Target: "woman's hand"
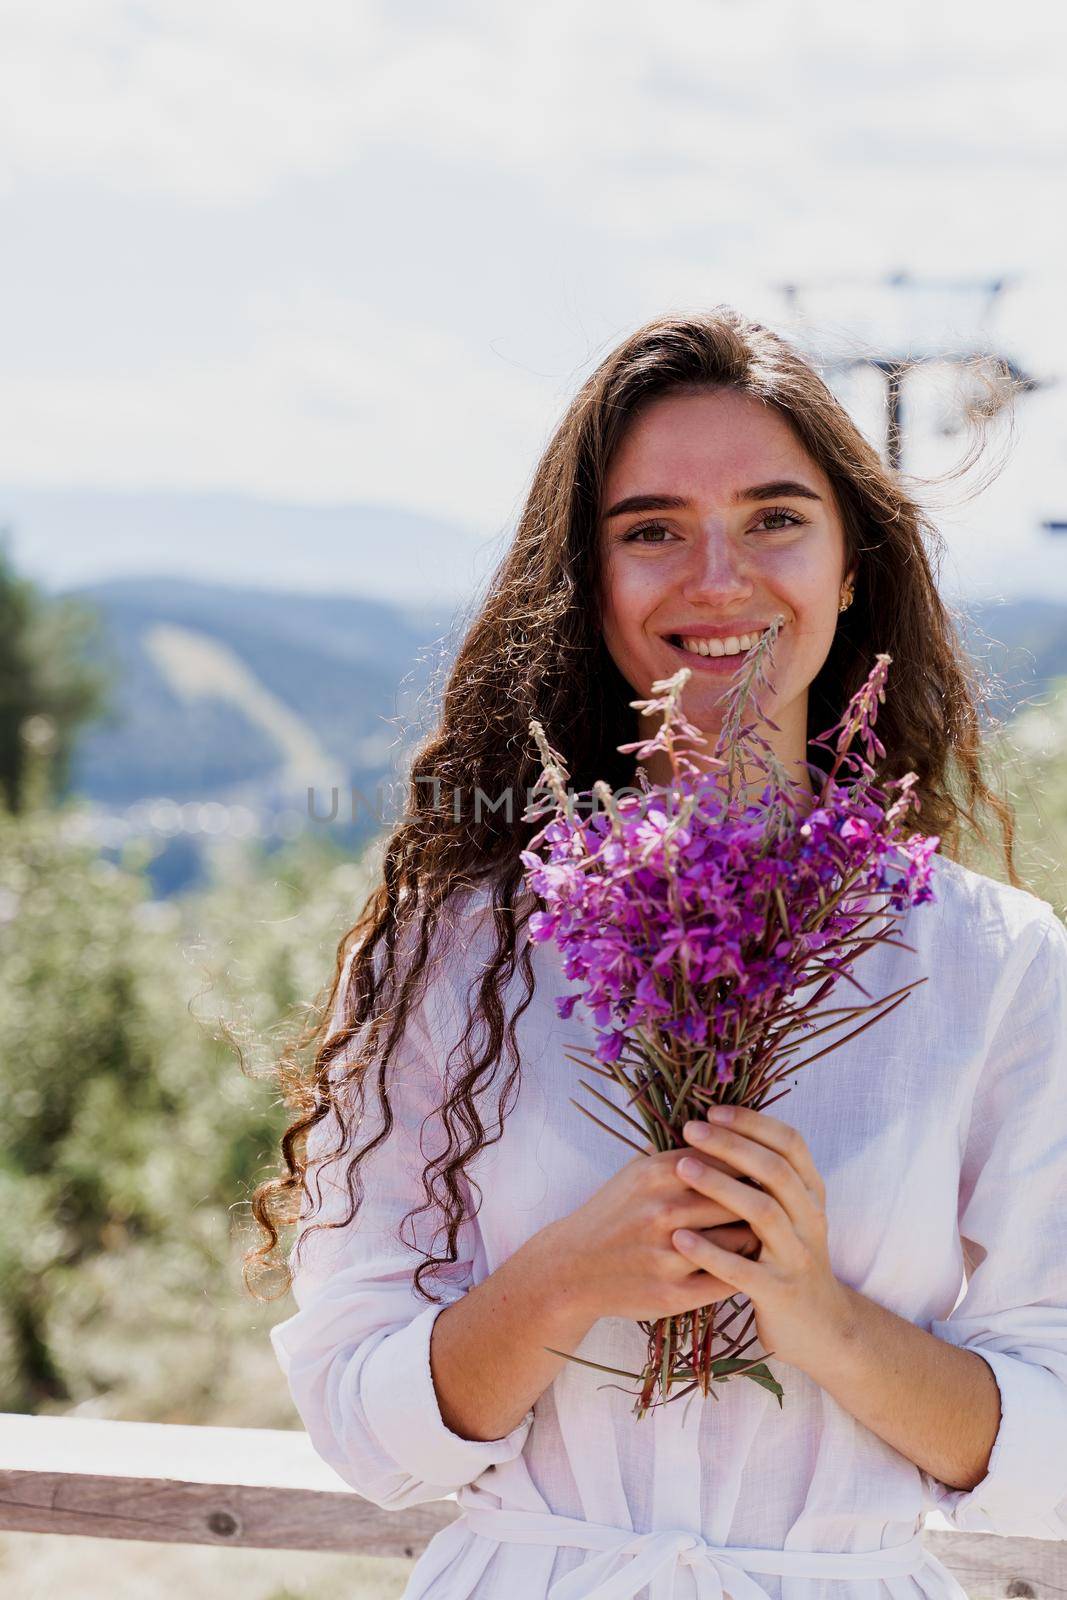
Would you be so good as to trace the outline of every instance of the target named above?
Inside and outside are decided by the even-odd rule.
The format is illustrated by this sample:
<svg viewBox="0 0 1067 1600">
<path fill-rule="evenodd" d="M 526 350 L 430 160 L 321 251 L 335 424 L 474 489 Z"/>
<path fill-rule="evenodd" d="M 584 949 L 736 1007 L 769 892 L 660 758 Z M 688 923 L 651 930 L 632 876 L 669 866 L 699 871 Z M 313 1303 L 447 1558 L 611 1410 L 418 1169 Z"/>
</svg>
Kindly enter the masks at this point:
<svg viewBox="0 0 1067 1600">
<path fill-rule="evenodd" d="M 685 1153 L 677 1149 L 635 1156 L 595 1191 L 585 1203 L 544 1230 L 551 1233 L 555 1289 L 566 1302 L 596 1318 L 612 1316 L 647 1322 L 673 1316 L 732 1297 L 736 1291 L 730 1282 L 687 1261 L 674 1246 L 673 1237 L 680 1227 L 699 1231 L 697 1236 L 714 1242 L 718 1257 L 732 1261 L 734 1251 L 758 1251 L 759 1240 L 733 1207 L 705 1197 L 676 1171 Z M 710 1171 L 716 1157 L 711 1154 L 693 1158 Z"/>
<path fill-rule="evenodd" d="M 723 1249 L 712 1238 L 679 1229 L 672 1236 L 675 1247 L 690 1265 L 718 1278 L 749 1298 L 756 1315 L 756 1329 L 765 1351 L 803 1369 L 829 1337 L 839 1337 L 850 1321 L 851 1309 L 847 1290 L 833 1274 L 828 1253 L 824 1184 L 804 1139 L 795 1129 L 768 1114 L 741 1107 L 712 1107 L 706 1120 L 686 1123 L 682 1136 L 701 1154 L 678 1162 L 678 1175 L 698 1193 L 718 1202 L 749 1224 L 762 1245 L 755 1260 Z M 753 1183 L 719 1169 L 722 1162 Z M 707 1156 L 720 1158 L 715 1166 L 708 1164 Z"/>
</svg>

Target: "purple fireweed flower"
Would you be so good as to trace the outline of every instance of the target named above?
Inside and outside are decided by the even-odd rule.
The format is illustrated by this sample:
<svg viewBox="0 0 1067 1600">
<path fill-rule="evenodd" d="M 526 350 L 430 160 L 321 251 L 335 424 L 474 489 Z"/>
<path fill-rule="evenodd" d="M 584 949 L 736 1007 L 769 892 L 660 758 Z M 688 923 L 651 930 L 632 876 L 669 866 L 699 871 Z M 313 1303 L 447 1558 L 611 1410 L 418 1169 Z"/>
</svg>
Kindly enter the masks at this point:
<svg viewBox="0 0 1067 1600">
<path fill-rule="evenodd" d="M 681 1146 L 681 1125 L 718 1099 L 762 1107 L 783 1078 L 808 1063 L 792 1059 L 815 1025 L 810 1012 L 847 978 L 866 993 L 851 969 L 864 951 L 888 936 L 901 912 L 931 899 L 932 858 L 941 840 L 911 830 L 909 812 L 919 809 L 914 772 L 878 786 L 873 762 L 886 756 L 873 730 L 891 658 L 881 654 L 835 726 L 811 742 L 830 757 L 828 773 L 809 762 L 812 790 L 789 778 L 759 728 L 775 728 L 756 697 L 781 624 L 777 620 L 743 658 L 714 750 L 700 752 L 704 739 L 678 709 L 689 668 L 653 685 L 653 699 L 630 702 L 645 715 L 663 714 L 655 737 L 618 747 L 641 758 L 666 751 L 673 771 L 670 784 L 653 787 L 640 767 L 641 790 L 614 796 L 602 782 L 594 785 L 584 808 L 566 791 L 567 769 L 537 721 L 530 724 L 542 757 L 539 797 L 523 820 L 551 817 L 520 854 L 528 886 L 542 905 L 528 920 L 531 940 L 557 942 L 573 992 L 555 999 L 560 1020 L 568 1020 L 579 1001 L 592 1016 L 596 1043 L 589 1066 L 624 1085 L 631 1109 L 644 1120 L 652 1150 Z M 912 983 L 883 1002 L 838 1008 L 837 1029 L 884 1005 L 864 1028 L 906 999 Z M 745 771 L 762 773 L 757 800 L 739 778 Z M 642 1373 L 644 1405 L 663 1373 Z M 765 1367 L 749 1374 L 778 1388 Z M 816 992 L 802 1005 L 797 994 L 809 984 Z M 705 1357 L 700 1382 L 711 1381 Z"/>
</svg>

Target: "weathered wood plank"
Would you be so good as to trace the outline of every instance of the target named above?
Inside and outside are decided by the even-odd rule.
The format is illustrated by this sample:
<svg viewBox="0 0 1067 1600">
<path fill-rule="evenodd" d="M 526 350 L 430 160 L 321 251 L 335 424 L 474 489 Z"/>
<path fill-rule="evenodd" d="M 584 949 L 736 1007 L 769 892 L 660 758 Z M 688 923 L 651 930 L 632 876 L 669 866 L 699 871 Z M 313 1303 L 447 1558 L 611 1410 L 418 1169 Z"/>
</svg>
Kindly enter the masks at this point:
<svg viewBox="0 0 1067 1600">
<path fill-rule="evenodd" d="M 434 1533 L 454 1519 L 459 1509 L 454 1500 L 431 1502 L 399 1512 L 384 1510 L 352 1493 L 340 1494 L 317 1490 L 192 1482 L 168 1479 L 0 1470 L 0 1527 L 4 1530 L 248 1548 L 346 1552 L 412 1558 L 420 1553 Z"/>
</svg>

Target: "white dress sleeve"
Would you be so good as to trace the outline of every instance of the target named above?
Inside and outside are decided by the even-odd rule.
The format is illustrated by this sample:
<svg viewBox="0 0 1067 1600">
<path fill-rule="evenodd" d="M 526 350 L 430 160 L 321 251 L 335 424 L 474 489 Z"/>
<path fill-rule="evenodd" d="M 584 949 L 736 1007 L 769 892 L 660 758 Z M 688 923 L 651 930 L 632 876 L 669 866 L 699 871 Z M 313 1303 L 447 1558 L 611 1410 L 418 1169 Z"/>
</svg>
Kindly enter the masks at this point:
<svg viewBox="0 0 1067 1600">
<path fill-rule="evenodd" d="M 980 1354 L 993 1371 L 1000 1392 L 1001 1420 L 985 1477 L 971 1490 L 950 1489 L 923 1472 L 924 1486 L 937 1509 L 959 1530 L 1039 1538 L 1067 1539 L 1067 931 L 1049 907 L 1040 940 L 999 1025 L 975 1099 L 965 1151 L 960 1192 L 960 1230 L 968 1272 L 965 1295 L 948 1317 L 930 1324 L 934 1335 Z"/>
<path fill-rule="evenodd" d="M 386 1071 L 394 1124 L 381 1144 L 359 1164 L 365 1194 L 351 1224 L 308 1233 L 292 1275 L 297 1313 L 270 1330 L 272 1345 L 314 1449 L 359 1495 L 384 1508 L 397 1509 L 444 1497 L 477 1479 L 487 1468 L 519 1455 L 533 1421 L 532 1409 L 503 1439 L 471 1441 L 450 1430 L 442 1419 L 429 1363 L 430 1339 L 437 1315 L 471 1288 L 477 1226 L 468 1211 L 458 1234 L 458 1264 L 423 1277 L 442 1303 L 430 1303 L 417 1292 L 412 1278 L 421 1257 L 398 1238 L 399 1223 L 425 1198 L 422 1176 L 428 1157 L 445 1147 L 439 1117 L 432 1152 L 422 1126 L 441 1102 L 446 1050 L 435 1046 L 414 1004 Z M 353 1149 L 362 1148 L 383 1124 L 376 1088 L 377 1065 L 371 1065 L 363 1120 L 347 1155 L 308 1176 L 312 1194 L 321 1193 L 322 1207 L 303 1206 L 299 1234 L 312 1219 L 343 1218 L 349 1209 L 343 1177 Z M 426 1255 L 443 1219 L 438 1206 L 407 1222 L 403 1234 Z M 309 1158 L 326 1156 L 337 1147 L 336 1119 L 331 1113 L 308 1134 Z"/>
</svg>

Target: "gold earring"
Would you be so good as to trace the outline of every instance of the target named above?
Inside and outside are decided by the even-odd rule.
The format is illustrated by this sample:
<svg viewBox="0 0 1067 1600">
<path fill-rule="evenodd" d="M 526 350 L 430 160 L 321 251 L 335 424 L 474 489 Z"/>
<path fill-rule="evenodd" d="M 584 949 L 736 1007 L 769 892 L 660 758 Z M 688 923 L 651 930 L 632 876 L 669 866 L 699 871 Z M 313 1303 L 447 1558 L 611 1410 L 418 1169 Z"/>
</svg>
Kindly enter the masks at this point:
<svg viewBox="0 0 1067 1600">
<path fill-rule="evenodd" d="M 839 613 L 845 611 L 851 604 L 854 598 L 854 590 L 851 584 L 847 584 L 844 589 L 844 597 L 839 605 Z"/>
</svg>

